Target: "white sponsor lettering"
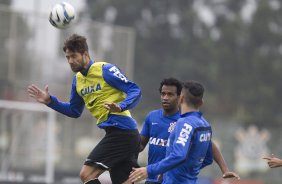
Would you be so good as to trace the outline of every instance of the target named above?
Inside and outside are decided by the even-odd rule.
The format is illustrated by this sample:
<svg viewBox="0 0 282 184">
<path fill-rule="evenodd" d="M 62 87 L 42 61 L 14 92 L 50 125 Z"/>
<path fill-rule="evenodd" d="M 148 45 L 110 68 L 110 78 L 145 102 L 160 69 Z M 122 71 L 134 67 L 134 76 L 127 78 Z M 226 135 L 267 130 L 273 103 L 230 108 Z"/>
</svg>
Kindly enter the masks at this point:
<svg viewBox="0 0 282 184">
<path fill-rule="evenodd" d="M 167 144 L 167 140 L 159 138 L 151 137 L 150 136 L 149 143 L 149 144 L 161 146 L 166 146 Z"/>
<path fill-rule="evenodd" d="M 201 142 L 210 141 L 211 139 L 211 133 L 204 133 L 200 135 L 199 140 Z"/>
<path fill-rule="evenodd" d="M 114 66 L 110 68 L 109 71 L 113 73 L 113 75 L 117 77 L 126 83 L 128 82 L 128 80 L 120 71 L 116 66 Z"/>
<path fill-rule="evenodd" d="M 192 129 L 192 126 L 186 123 L 185 123 L 183 128 L 181 130 L 179 137 L 177 139 L 176 143 L 179 144 L 180 144 L 184 147 L 188 139 Z"/>
</svg>

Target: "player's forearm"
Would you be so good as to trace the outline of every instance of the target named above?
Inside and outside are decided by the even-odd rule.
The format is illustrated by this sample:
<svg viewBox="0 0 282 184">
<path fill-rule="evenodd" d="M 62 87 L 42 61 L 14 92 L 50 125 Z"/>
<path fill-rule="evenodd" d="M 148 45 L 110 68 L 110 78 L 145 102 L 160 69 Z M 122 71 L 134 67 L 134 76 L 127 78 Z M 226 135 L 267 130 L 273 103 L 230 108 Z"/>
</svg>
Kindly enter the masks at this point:
<svg viewBox="0 0 282 184">
<path fill-rule="evenodd" d="M 139 152 L 142 152 L 145 148 L 149 140 L 149 138 L 142 135 L 140 135 L 141 141 L 140 147 L 139 148 Z"/>
<path fill-rule="evenodd" d="M 73 107 L 70 103 L 64 102 L 60 102 L 56 97 L 52 96 L 50 96 L 51 101 L 48 105 L 48 107 L 52 108 L 52 109 L 65 115 L 70 117 L 75 118 L 80 117 L 82 111 L 84 106 L 82 107 L 76 107 L 78 108 Z"/>
<path fill-rule="evenodd" d="M 229 169 L 224 159 L 222 158 L 224 157 L 216 158 L 218 157 L 214 157 L 214 160 L 218 165 L 222 173 L 224 173 L 229 171 Z"/>
<path fill-rule="evenodd" d="M 156 164 L 148 165 L 147 167 L 147 171 L 149 176 L 156 176 L 154 175 L 162 174 L 176 167 L 184 161 L 185 161 L 185 156 L 179 155 L 171 155 L 167 157 L 159 162 L 155 163 Z"/>
<path fill-rule="evenodd" d="M 141 98 L 141 90 L 138 85 L 131 81 L 127 79 L 125 75 L 115 66 L 111 64 L 105 64 L 103 67 L 103 77 L 106 82 L 113 87 L 125 93 L 126 97 L 122 102 L 118 104 L 122 110 L 123 111 L 133 108 L 140 100 Z"/>
<path fill-rule="evenodd" d="M 279 168 L 280 167 L 282 166 L 282 159 L 279 159 L 277 164 Z"/>
<path fill-rule="evenodd" d="M 142 97 L 141 92 L 141 91 L 138 86 L 134 84 L 134 86 L 132 83 L 132 89 L 129 89 L 127 93 L 126 99 L 118 105 L 121 107 L 122 111 L 126 110 L 131 109 L 137 105 L 141 98 Z"/>
<path fill-rule="evenodd" d="M 221 153 L 217 147 L 213 142 L 212 144 L 212 149 L 214 161 L 217 163 L 220 168 L 220 169 L 222 172 L 223 173 L 228 172 L 229 170 L 227 165 Z"/>
</svg>

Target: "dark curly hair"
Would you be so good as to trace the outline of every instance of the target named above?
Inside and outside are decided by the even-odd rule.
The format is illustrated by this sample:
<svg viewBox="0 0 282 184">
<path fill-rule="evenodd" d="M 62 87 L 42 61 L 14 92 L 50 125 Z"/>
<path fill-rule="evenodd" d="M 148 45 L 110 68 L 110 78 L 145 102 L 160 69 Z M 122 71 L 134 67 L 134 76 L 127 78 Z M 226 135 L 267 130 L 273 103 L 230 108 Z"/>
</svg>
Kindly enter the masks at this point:
<svg viewBox="0 0 282 184">
<path fill-rule="evenodd" d="M 159 92 L 161 93 L 162 88 L 164 85 L 169 86 L 175 86 L 177 89 L 177 96 L 180 96 L 182 88 L 182 83 L 178 80 L 174 78 L 165 78 L 167 79 L 162 79 L 164 80 L 160 83 Z"/>
<path fill-rule="evenodd" d="M 77 34 L 72 34 L 70 37 L 65 40 L 63 48 L 63 50 L 65 53 L 67 49 L 71 51 L 72 52 L 80 52 L 78 53 L 83 54 L 86 50 L 88 53 L 88 45 L 86 41 L 86 38 L 83 36 L 81 36 Z"/>
</svg>

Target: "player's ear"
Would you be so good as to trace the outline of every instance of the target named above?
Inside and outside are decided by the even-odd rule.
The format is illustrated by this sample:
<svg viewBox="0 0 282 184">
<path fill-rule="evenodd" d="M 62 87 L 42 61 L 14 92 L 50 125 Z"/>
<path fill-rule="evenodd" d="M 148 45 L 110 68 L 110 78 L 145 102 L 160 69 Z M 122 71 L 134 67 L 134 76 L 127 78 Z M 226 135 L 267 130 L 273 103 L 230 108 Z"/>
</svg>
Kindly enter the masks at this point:
<svg viewBox="0 0 282 184">
<path fill-rule="evenodd" d="M 199 103 L 199 107 L 203 105 L 204 104 L 204 100 L 202 99 Z"/>
<path fill-rule="evenodd" d="M 181 99 L 179 95 L 177 101 L 178 105 L 180 105 L 181 101 Z"/>
<path fill-rule="evenodd" d="M 90 57 L 88 51 L 84 51 L 84 54 L 83 52 L 82 56 L 85 61 L 89 61 L 90 59 Z"/>
<path fill-rule="evenodd" d="M 83 56 L 88 57 L 89 57 L 89 55 L 88 51 L 84 51 Z"/>
<path fill-rule="evenodd" d="M 184 96 L 181 92 L 180 99 L 180 104 L 184 103 L 185 99 L 184 100 Z"/>
</svg>

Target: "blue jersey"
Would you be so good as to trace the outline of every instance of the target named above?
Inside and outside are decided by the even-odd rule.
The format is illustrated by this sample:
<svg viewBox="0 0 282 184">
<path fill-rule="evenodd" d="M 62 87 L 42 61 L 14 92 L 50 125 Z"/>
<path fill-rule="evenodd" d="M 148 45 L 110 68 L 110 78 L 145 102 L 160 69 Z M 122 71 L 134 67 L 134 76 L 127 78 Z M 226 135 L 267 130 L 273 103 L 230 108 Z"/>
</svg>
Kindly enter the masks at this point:
<svg viewBox="0 0 282 184">
<path fill-rule="evenodd" d="M 141 97 L 141 92 L 139 87 L 134 83 L 126 78 L 124 74 L 115 66 L 109 63 L 99 62 L 95 63 L 91 60 L 87 69 L 84 73 L 79 72 L 74 76 L 72 86 L 70 100 L 69 102 L 60 102 L 55 96 L 51 96 L 51 102 L 48 106 L 57 111 L 70 117 L 76 118 L 80 116 L 83 110 L 85 105 L 93 116 L 97 119 L 97 125 L 101 128 L 112 126 L 123 129 L 137 129 L 136 121 L 132 118 L 128 110 L 136 105 L 139 101 Z M 113 113 L 104 108 L 103 105 L 106 102 L 116 102 L 121 108 L 123 112 L 117 113 Z"/>
<path fill-rule="evenodd" d="M 202 117 L 202 113 L 198 112 L 189 112 L 182 115 L 180 119 L 177 122 L 174 130 L 171 134 L 168 141 L 167 148 L 166 156 L 164 159 L 157 163 L 147 166 L 147 169 L 149 177 L 158 174 L 164 173 L 163 182 L 165 184 L 177 183 L 178 184 L 196 184 L 197 176 L 202 168 L 212 163 L 213 162 L 212 149 L 212 145 L 211 141 L 212 131 L 210 126 L 208 122 Z"/>
<path fill-rule="evenodd" d="M 178 112 L 170 116 L 164 116 L 162 108 L 158 110 L 155 110 L 150 112 L 146 117 L 143 127 L 140 134 L 145 137 L 149 138 L 149 142 L 148 165 L 153 164 L 161 160 L 165 157 L 167 141 L 171 131 L 174 127 L 176 123 L 180 116 L 180 113 Z M 157 182 L 158 180 L 157 179 L 158 175 L 154 175 L 147 178 L 147 181 L 153 182 Z"/>
</svg>

